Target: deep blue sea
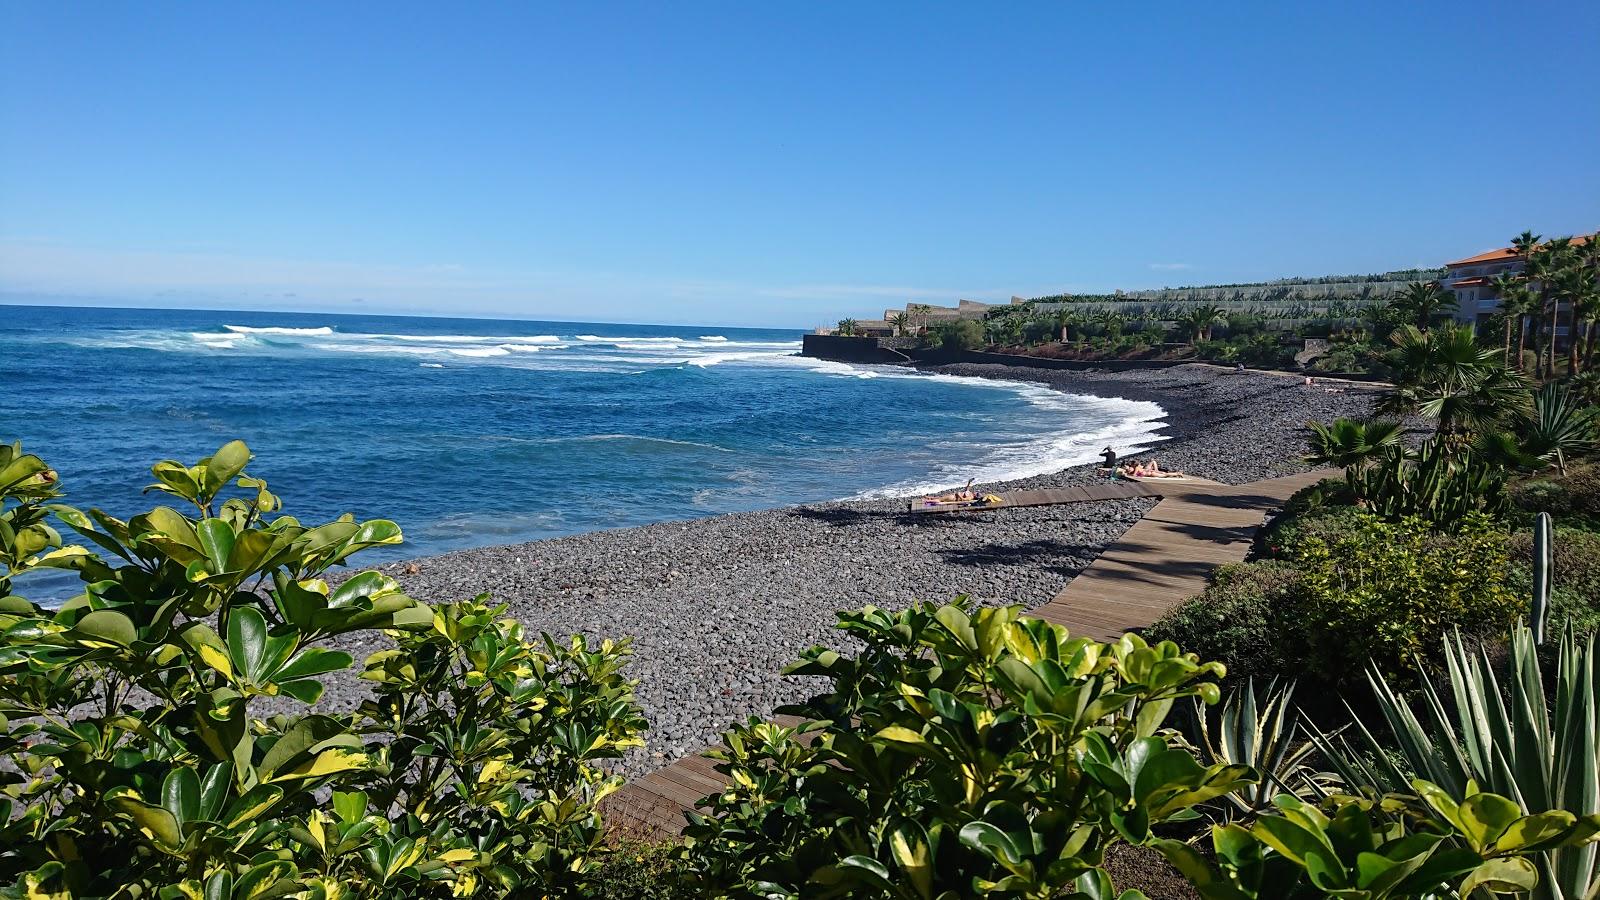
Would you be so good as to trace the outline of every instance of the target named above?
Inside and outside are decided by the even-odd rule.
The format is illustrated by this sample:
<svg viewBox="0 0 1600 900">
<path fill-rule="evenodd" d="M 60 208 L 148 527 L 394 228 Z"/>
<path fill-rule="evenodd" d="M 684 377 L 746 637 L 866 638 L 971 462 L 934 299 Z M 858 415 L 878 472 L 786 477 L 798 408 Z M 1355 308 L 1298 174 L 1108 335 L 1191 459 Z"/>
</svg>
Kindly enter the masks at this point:
<svg viewBox="0 0 1600 900">
<path fill-rule="evenodd" d="M 1108 442 L 1126 450 L 1147 445 L 1162 411 L 1153 404 L 1066 395 L 1037 385 L 959 378 L 803 359 L 797 331 L 409 317 L 0 306 L 0 441 L 21 441 L 60 471 L 72 504 L 126 516 L 157 502 L 141 495 L 151 463 L 168 457 L 189 463 L 237 437 L 257 454 L 252 467 L 303 521 L 322 521 L 344 512 L 396 520 L 407 535 L 404 547 L 365 556 L 370 561 L 795 503 L 912 494 L 962 483 L 1023 477 L 1089 461 Z"/>
</svg>

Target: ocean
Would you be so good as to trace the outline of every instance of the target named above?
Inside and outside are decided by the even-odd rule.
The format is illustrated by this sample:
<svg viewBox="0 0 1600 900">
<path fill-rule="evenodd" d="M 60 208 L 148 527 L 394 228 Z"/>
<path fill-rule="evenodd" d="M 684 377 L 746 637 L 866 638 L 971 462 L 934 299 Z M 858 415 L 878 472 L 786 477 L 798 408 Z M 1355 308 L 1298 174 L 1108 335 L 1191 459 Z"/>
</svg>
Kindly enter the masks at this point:
<svg viewBox="0 0 1600 900">
<path fill-rule="evenodd" d="M 127 517 L 159 502 L 142 494 L 152 463 L 168 457 L 191 463 L 231 439 L 243 439 L 257 456 L 249 471 L 264 479 L 301 521 L 324 521 L 344 512 L 398 522 L 406 544 L 363 555 L 370 562 L 662 521 L 828 500 L 911 495 L 961 484 L 1021 478 L 1087 462 L 1107 443 L 1125 451 L 1150 446 L 1162 412 L 1156 404 L 1064 394 L 1033 384 L 931 375 L 890 367 L 850 365 L 798 357 L 801 334 L 793 330 L 284 313 L 0 306 L 0 442 L 20 441 L 59 470 L 71 504 Z M 34 596 L 68 589 L 48 577 L 34 582 Z"/>
</svg>

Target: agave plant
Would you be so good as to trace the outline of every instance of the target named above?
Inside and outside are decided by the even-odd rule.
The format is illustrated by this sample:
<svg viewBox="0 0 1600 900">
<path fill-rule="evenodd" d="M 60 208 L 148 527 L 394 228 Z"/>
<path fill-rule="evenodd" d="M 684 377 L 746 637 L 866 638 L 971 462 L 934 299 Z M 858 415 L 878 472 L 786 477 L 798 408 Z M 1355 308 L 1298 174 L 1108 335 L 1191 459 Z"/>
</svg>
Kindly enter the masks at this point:
<svg viewBox="0 0 1600 900">
<path fill-rule="evenodd" d="M 1521 431 L 1526 451 L 1548 463 L 1553 462 L 1564 476 L 1567 457 L 1572 454 L 1590 452 L 1596 449 L 1596 418 L 1593 412 L 1582 405 L 1577 396 L 1562 383 L 1552 382 L 1543 386 L 1534 395 L 1532 412 Z"/>
<path fill-rule="evenodd" d="M 1398 443 L 1382 448 L 1375 464 L 1362 469 L 1347 469 L 1347 481 L 1358 501 L 1383 518 L 1393 521 L 1416 515 L 1441 528 L 1451 529 L 1475 513 L 1498 515 L 1506 508 L 1505 471 L 1493 459 L 1482 457 L 1470 447 L 1455 447 L 1436 436 L 1413 453 Z"/>
<path fill-rule="evenodd" d="M 1255 771 L 1261 779 L 1225 796 L 1232 808 L 1230 819 L 1256 816 L 1272 810 L 1274 797 L 1284 792 L 1302 798 L 1321 797 L 1328 777 L 1318 773 L 1306 762 L 1315 751 L 1297 705 L 1293 705 L 1294 682 L 1280 684 L 1276 678 L 1268 682 L 1259 703 L 1253 679 L 1248 680 L 1229 695 L 1214 725 L 1204 703 L 1194 703 L 1193 725 L 1187 735 L 1208 765 L 1246 765 Z"/>
<path fill-rule="evenodd" d="M 1600 659 L 1594 634 L 1582 639 L 1570 632 L 1562 637 L 1556 661 L 1554 706 L 1549 705 L 1536 646 L 1530 630 L 1521 627 L 1513 636 L 1507 683 L 1502 687 L 1487 656 L 1468 652 L 1457 635 L 1445 641 L 1450 691 L 1444 695 L 1424 676 L 1418 702 L 1406 700 L 1378 673 L 1369 674 L 1391 740 L 1380 740 L 1357 717 L 1352 739 L 1315 734 L 1314 742 L 1347 785 L 1366 785 L 1381 791 L 1408 791 L 1412 773 L 1460 797 L 1475 787 L 1506 796 L 1526 814 L 1559 808 L 1580 817 L 1600 815 Z M 1536 900 L 1592 900 L 1600 895 L 1600 848 L 1591 845 L 1548 850 L 1533 858 L 1542 878 L 1530 896 Z"/>
</svg>

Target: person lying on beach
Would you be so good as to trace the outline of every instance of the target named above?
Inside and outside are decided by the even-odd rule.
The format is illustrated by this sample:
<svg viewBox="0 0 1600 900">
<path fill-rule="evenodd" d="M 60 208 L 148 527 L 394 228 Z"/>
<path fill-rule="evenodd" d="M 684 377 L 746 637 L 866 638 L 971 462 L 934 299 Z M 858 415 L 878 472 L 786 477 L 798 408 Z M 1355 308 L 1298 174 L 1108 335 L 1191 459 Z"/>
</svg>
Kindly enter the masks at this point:
<svg viewBox="0 0 1600 900">
<path fill-rule="evenodd" d="M 925 502 L 936 503 L 970 502 L 978 499 L 977 494 L 972 491 L 972 484 L 974 479 L 970 479 L 962 490 L 948 494 L 936 496 L 926 496 L 922 498 Z"/>
<path fill-rule="evenodd" d="M 1125 465 L 1118 470 L 1122 475 L 1132 478 L 1169 478 L 1174 479 L 1186 477 L 1185 473 L 1181 472 L 1164 471 L 1160 469 L 1158 461 L 1152 457 L 1148 464 L 1136 461 L 1132 466 Z"/>
</svg>

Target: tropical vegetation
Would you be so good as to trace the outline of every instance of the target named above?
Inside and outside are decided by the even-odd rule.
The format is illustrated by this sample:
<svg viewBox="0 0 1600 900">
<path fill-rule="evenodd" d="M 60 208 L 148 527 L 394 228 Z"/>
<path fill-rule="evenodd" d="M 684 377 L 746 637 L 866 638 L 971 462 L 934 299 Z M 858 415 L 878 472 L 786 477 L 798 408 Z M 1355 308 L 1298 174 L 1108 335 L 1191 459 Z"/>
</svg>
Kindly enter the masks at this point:
<svg viewBox="0 0 1600 900">
<path fill-rule="evenodd" d="M 0 448 L 0 859 L 0 879 L 12 896 L 197 898 L 577 895 L 606 852 L 597 802 L 621 783 L 599 765 L 636 743 L 644 724 L 621 672 L 626 645 L 530 638 L 485 598 L 430 606 L 405 595 L 393 580 L 374 571 L 330 581 L 328 571 L 366 549 L 401 540 L 392 521 L 341 519 L 311 526 L 282 513 L 279 499 L 246 470 L 252 454 L 236 440 L 194 464 L 158 462 L 151 488 L 176 502 L 124 520 L 59 504 L 60 480 L 42 460 L 14 445 Z M 356 662 L 343 647 L 360 634 L 393 645 L 367 657 L 358 674 L 373 687 L 359 708 L 339 715 L 309 708 Z M 18 577 L 45 568 L 75 570 L 84 592 L 52 610 L 12 593 Z M 66 544 L 60 524 L 87 542 Z"/>
<path fill-rule="evenodd" d="M 1392 378 L 1374 419 L 1309 423 L 1307 461 L 1343 472 L 1298 494 L 1259 537 L 1255 560 L 1218 571 L 1211 587 L 1143 632 L 1100 643 L 1009 608 L 961 601 L 840 613 L 841 648 L 813 647 L 786 671 L 815 689 L 807 700 L 729 729 L 715 758 L 729 785 L 703 799 L 681 843 L 644 847 L 607 833 L 600 802 L 622 784 L 613 763 L 646 729 L 625 673 L 628 644 L 528 634 L 487 596 L 424 603 L 380 571 L 336 572 L 370 549 L 402 540 L 388 520 L 301 523 L 249 468 L 250 449 L 234 441 L 193 464 L 164 460 L 151 469 L 162 504 L 128 519 L 65 505 L 60 476 L 18 445 L 0 446 L 0 897 L 317 898 L 361 897 L 1140 898 L 1134 885 L 1113 883 L 1110 863 L 1121 852 L 1166 860 L 1203 898 L 1600 898 L 1600 659 L 1600 378 L 1588 366 L 1595 337 L 1591 250 L 1526 234 L 1516 243 L 1527 273 L 1498 280 L 1508 313 L 1483 332 L 1453 322 L 1437 287 L 1392 285 L 1394 297 L 1358 308 L 1324 297 L 1323 326 L 1295 323 Z M 926 311 L 908 310 L 893 327 L 947 348 L 1067 346 L 1282 362 L 1286 348 L 1269 315 L 1201 294 L 1160 310 L 1065 300 L 929 327 Z M 53 609 L 21 596 L 47 570 L 76 574 L 81 592 Z M 1560 372 L 1558 332 L 1575 335 Z"/>
</svg>

